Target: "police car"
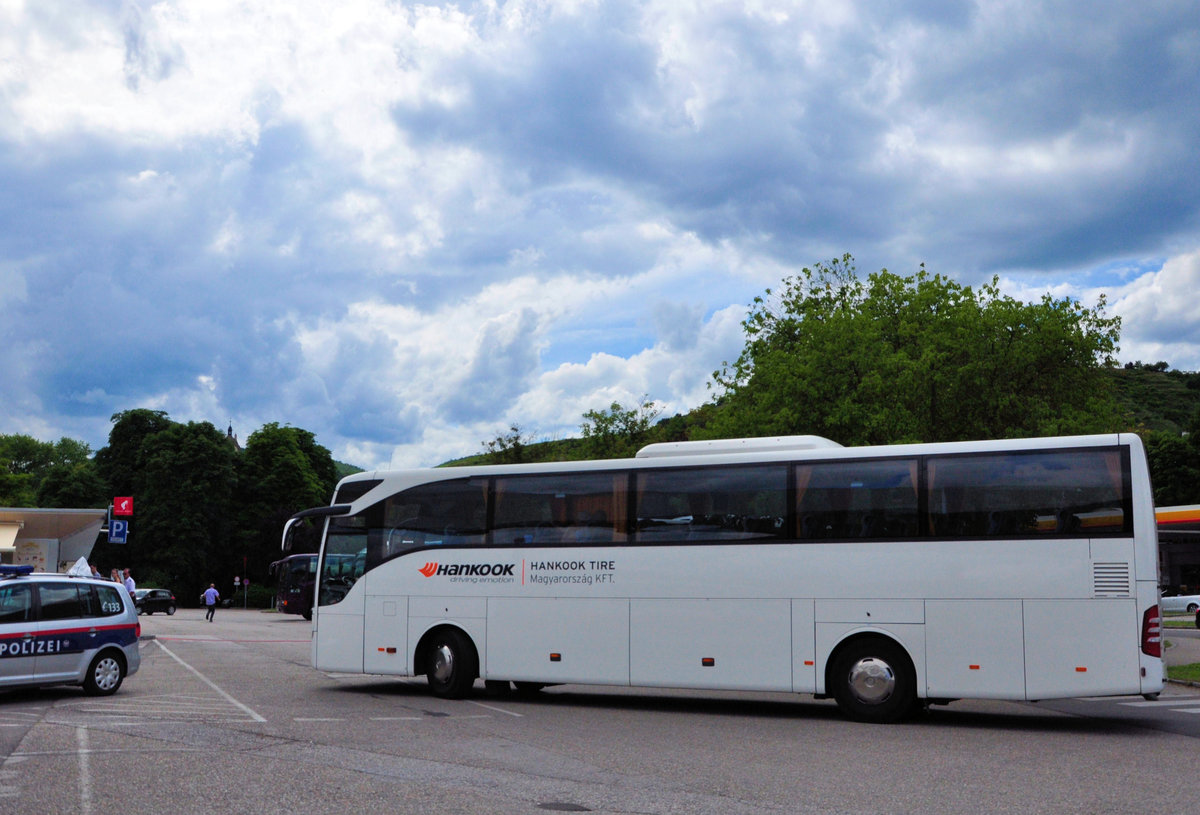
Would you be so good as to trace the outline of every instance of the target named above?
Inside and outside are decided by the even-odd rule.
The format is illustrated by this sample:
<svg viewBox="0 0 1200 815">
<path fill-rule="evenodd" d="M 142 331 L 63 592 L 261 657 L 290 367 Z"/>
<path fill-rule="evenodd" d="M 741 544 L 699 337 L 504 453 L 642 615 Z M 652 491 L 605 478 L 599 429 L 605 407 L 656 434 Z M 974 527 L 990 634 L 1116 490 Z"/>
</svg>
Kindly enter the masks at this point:
<svg viewBox="0 0 1200 815">
<path fill-rule="evenodd" d="M 88 695 L 107 695 L 116 692 L 126 676 L 136 672 L 140 664 L 138 645 L 140 626 L 135 605 L 123 585 L 96 578 L 34 572 L 30 566 L 0 565 L 0 689 L 65 684 L 81 685 Z"/>
</svg>

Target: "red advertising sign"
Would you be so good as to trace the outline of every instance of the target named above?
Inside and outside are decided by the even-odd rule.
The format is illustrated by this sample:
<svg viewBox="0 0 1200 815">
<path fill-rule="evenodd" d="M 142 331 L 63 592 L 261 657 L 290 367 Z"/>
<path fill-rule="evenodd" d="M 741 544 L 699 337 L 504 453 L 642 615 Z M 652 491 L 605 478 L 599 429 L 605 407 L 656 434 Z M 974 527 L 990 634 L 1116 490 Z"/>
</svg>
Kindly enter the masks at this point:
<svg viewBox="0 0 1200 815">
<path fill-rule="evenodd" d="M 130 495 L 126 497 L 115 497 L 113 500 L 113 514 L 116 516 L 133 516 L 133 499 Z"/>
</svg>

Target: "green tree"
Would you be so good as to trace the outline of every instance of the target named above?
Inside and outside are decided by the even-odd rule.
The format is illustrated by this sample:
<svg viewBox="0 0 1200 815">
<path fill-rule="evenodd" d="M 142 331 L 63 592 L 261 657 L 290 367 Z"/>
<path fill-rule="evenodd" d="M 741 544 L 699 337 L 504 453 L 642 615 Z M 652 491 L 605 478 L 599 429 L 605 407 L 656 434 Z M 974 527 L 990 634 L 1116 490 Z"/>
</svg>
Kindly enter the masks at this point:
<svg viewBox="0 0 1200 815">
<path fill-rule="evenodd" d="M 1200 503 L 1200 447 L 1190 442 L 1190 438 L 1159 431 L 1144 434 L 1148 461 L 1153 483 L 1156 506 L 1170 506 Z"/>
<path fill-rule="evenodd" d="M 89 459 L 78 463 L 54 465 L 48 470 L 39 486 L 37 496 L 37 506 L 51 508 L 105 508 L 111 498 L 105 481 L 101 478 L 94 462 Z"/>
<path fill-rule="evenodd" d="M 45 471 L 54 461 L 54 445 L 23 434 L 0 436 L 0 458 L 7 460 L 7 469 L 13 474 L 33 476 Z"/>
<path fill-rule="evenodd" d="M 515 423 L 510 426 L 509 431 L 483 444 L 488 463 L 501 464 L 523 463 L 529 460 L 527 456 L 529 438 Z"/>
<path fill-rule="evenodd" d="M 12 435 L 0 435 L 0 506 L 64 506 L 43 503 L 41 497 L 44 481 L 55 470 L 63 468 L 69 471 L 78 466 L 89 465 L 90 448 L 83 442 L 63 437 L 56 443 L 44 442 L 24 434 Z M 87 503 L 72 505 L 82 507 L 95 506 L 94 500 Z"/>
<path fill-rule="evenodd" d="M 1103 298 L 1094 310 L 1048 296 L 1030 305 L 1000 294 L 996 278 L 976 291 L 923 269 L 907 278 L 883 270 L 861 280 L 849 255 L 785 278 L 781 292 L 757 297 L 743 325 L 747 341 L 739 358 L 712 375 L 719 394 L 712 422 L 697 434 L 705 437 L 758 436 L 815 433 L 851 445 L 1045 435 L 1115 429 L 1120 415 L 1101 371 L 1114 361 L 1120 318 L 1105 318 Z"/>
<path fill-rule="evenodd" d="M 97 451 L 95 458 L 101 477 L 105 479 L 113 495 L 128 495 L 137 493 L 135 487 L 141 468 L 140 460 L 142 443 L 149 437 L 176 424 L 162 411 L 139 408 L 116 413 L 111 418 L 113 425 L 109 435 L 108 445 Z"/>
<path fill-rule="evenodd" d="M 234 560 L 230 537 L 234 517 L 235 473 L 233 448 L 226 443 L 225 435 L 209 422 L 172 425 L 145 437 L 140 445 L 139 472 L 134 480 L 135 516 L 124 554 L 144 585 L 159 583 L 170 587 L 186 602 L 198 596 L 210 580 L 225 583 L 241 572 L 241 563 Z"/>
<path fill-rule="evenodd" d="M 15 507 L 29 507 L 36 506 L 36 492 L 33 482 L 33 475 L 13 472 L 10 463 L 7 459 L 0 457 L 0 506 Z"/>
<path fill-rule="evenodd" d="M 238 465 L 239 502 L 236 544 L 239 567 L 244 556 L 248 575 L 256 584 L 266 580 L 269 563 L 281 557 L 280 538 L 285 521 L 298 510 L 329 503 L 337 480 L 337 469 L 329 451 L 317 443 L 312 432 L 271 422 L 250 435 Z"/>
<path fill-rule="evenodd" d="M 635 406 L 627 407 L 615 401 L 605 410 L 590 410 L 584 413 L 584 421 L 581 427 L 584 440 L 584 450 L 587 458 L 598 459 L 628 457 L 633 455 L 644 442 L 649 431 L 661 411 L 653 400 L 644 395 Z"/>
</svg>

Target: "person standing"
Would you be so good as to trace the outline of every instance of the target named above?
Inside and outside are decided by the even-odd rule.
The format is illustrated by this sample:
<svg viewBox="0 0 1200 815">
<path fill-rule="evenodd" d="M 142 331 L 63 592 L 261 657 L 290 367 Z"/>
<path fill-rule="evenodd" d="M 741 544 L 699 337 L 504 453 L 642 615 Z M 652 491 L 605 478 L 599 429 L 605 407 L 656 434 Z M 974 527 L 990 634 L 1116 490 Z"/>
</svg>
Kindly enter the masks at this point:
<svg viewBox="0 0 1200 815">
<path fill-rule="evenodd" d="M 123 584 L 132 598 L 135 592 L 136 584 L 132 577 L 130 568 L 126 567 L 123 572 L 124 576 Z"/>
<path fill-rule="evenodd" d="M 215 584 L 211 583 L 209 588 L 204 591 L 202 598 L 207 608 L 206 618 L 209 622 L 213 621 L 217 604 L 220 598 L 219 592 L 215 588 Z"/>
</svg>

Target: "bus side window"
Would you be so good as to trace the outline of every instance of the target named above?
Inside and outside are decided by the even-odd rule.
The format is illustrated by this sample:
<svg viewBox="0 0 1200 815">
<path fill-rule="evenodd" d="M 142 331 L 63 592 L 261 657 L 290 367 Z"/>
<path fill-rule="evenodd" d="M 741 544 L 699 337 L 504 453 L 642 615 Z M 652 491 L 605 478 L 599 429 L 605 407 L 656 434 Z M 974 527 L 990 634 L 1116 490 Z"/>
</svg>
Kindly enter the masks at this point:
<svg viewBox="0 0 1200 815">
<path fill-rule="evenodd" d="M 781 537 L 785 531 L 787 467 L 781 464 L 764 464 L 710 467 L 688 467 L 638 472 L 637 477 L 637 516 L 636 528 L 639 544 L 693 541 L 715 542 Z"/>
<path fill-rule="evenodd" d="M 373 527 L 369 547 L 372 565 L 419 547 L 447 545 L 481 545 L 485 540 L 486 502 L 486 479 L 469 479 L 461 481 L 443 481 L 422 485 L 396 494 L 387 499 L 377 527 Z"/>
<path fill-rule="evenodd" d="M 627 478 L 625 473 L 596 472 L 557 475 L 503 476 L 495 478 L 494 495 L 495 507 L 491 541 L 496 545 L 527 544 L 598 544 L 620 542 L 625 539 L 624 512 Z"/>
<path fill-rule="evenodd" d="M 796 536 L 801 539 L 902 539 L 916 537 L 919 530 L 918 497 L 916 485 L 917 463 L 915 459 L 804 464 L 796 466 Z"/>
</svg>

